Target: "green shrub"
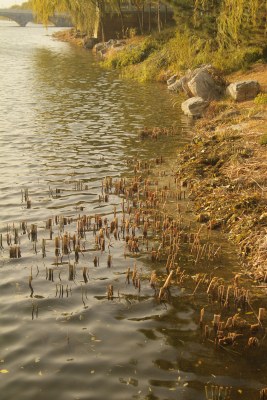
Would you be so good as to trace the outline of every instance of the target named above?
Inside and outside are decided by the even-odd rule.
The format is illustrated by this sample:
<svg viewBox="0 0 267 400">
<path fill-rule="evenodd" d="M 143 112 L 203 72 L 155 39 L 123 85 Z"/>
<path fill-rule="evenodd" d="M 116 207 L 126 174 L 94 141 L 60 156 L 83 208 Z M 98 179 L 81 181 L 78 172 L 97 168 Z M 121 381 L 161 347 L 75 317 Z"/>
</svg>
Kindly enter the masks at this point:
<svg viewBox="0 0 267 400">
<path fill-rule="evenodd" d="M 261 145 L 267 145 L 267 134 L 263 134 L 260 138 L 260 141 L 259 141 Z"/>
<path fill-rule="evenodd" d="M 226 73 L 230 73 L 242 69 L 247 69 L 251 63 L 264 58 L 264 43 L 263 47 L 240 44 L 240 47 L 234 47 L 226 49 L 219 48 L 215 38 L 204 36 L 200 36 L 198 32 L 187 28 L 182 30 L 171 28 L 158 33 L 154 33 L 134 44 L 130 44 L 123 50 L 110 55 L 104 63 L 105 67 L 119 68 L 123 70 L 122 74 L 128 77 L 136 78 L 141 81 L 154 80 L 159 80 L 164 76 L 166 76 L 165 72 L 172 73 L 182 73 L 189 69 L 193 69 L 203 64 L 211 64 L 217 69 Z"/>
<path fill-rule="evenodd" d="M 267 93 L 261 93 L 259 94 L 258 94 L 254 100 L 254 103 L 258 105 L 267 105 Z"/>
<path fill-rule="evenodd" d="M 157 43 L 153 38 L 149 37 L 143 41 L 137 44 L 132 44 L 128 46 L 120 52 L 115 53 L 109 57 L 107 59 L 104 63 L 105 67 L 119 68 L 128 67 L 126 66 L 138 64 L 144 61 L 151 53 L 157 49 Z"/>
</svg>

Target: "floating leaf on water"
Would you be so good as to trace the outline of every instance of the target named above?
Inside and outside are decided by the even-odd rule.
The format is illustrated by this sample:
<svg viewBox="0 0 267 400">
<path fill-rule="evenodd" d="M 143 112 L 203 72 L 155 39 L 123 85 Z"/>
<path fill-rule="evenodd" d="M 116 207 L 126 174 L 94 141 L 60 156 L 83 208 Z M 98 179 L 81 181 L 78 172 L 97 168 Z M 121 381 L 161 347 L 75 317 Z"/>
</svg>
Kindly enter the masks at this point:
<svg viewBox="0 0 267 400">
<path fill-rule="evenodd" d="M 1 368 L 0 373 L 5 374 L 10 372 L 6 369 L 2 369 Z"/>
<path fill-rule="evenodd" d="M 96 372 L 93 370 L 90 371 L 92 375 L 93 374 Z"/>
<path fill-rule="evenodd" d="M 240 389 L 239 389 L 236 391 L 240 394 L 242 394 L 244 392 Z"/>
<path fill-rule="evenodd" d="M 183 385 L 184 387 L 188 386 L 188 382 L 185 382 Z"/>
</svg>

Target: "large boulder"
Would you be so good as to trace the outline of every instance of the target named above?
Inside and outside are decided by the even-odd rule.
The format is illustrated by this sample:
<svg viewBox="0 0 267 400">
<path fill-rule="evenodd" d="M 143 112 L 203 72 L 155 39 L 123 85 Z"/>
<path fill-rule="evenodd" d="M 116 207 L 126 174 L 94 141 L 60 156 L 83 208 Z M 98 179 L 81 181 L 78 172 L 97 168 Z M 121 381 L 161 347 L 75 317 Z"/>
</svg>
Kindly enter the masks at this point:
<svg viewBox="0 0 267 400">
<path fill-rule="evenodd" d="M 168 82 L 168 90 L 176 92 L 183 91 L 190 97 L 200 97 L 205 100 L 210 101 L 215 99 L 219 99 L 225 92 L 225 83 L 216 70 L 212 66 L 208 64 L 198 68 L 192 71 L 188 70 L 186 74 L 182 77 L 173 82 L 173 80 Z"/>
<path fill-rule="evenodd" d="M 239 101 L 243 101 L 247 100 L 254 99 L 260 91 L 260 86 L 258 82 L 254 80 L 249 80 L 245 81 L 241 81 L 233 83 L 230 84 L 227 88 L 226 93 L 234 99 L 234 100 Z"/>
<path fill-rule="evenodd" d="M 183 102 L 181 106 L 182 110 L 186 115 L 194 117 L 201 117 L 206 108 L 208 107 L 209 103 L 210 102 L 206 101 L 200 97 L 193 97 Z"/>
<path fill-rule="evenodd" d="M 218 99 L 225 93 L 225 88 L 222 82 L 216 82 L 213 73 L 213 69 L 208 67 L 198 69 L 194 71 L 193 78 L 188 81 L 187 85 L 191 93 L 196 97 L 200 97 L 205 100 L 209 101 Z"/>
</svg>

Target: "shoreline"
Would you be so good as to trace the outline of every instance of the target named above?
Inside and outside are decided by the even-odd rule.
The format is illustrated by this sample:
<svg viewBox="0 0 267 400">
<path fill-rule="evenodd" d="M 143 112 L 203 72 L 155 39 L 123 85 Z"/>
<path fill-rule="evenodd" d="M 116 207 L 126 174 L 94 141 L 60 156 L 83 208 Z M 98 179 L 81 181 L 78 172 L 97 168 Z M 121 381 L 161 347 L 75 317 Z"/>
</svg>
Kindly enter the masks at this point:
<svg viewBox="0 0 267 400">
<path fill-rule="evenodd" d="M 189 182 L 191 186 L 191 195 L 195 205 L 195 210 L 199 220 L 211 225 L 212 229 L 219 229 L 222 225 L 229 233 L 231 238 L 239 248 L 242 261 L 248 265 L 248 273 L 253 278 L 262 280 L 267 285 L 267 239 L 266 235 L 267 219 L 266 205 L 267 201 L 267 161 L 265 140 L 267 133 L 267 105 L 257 105 L 252 101 L 239 103 L 228 100 L 213 102 L 202 119 L 197 121 L 194 129 L 197 140 L 195 140 L 182 151 L 178 155 L 177 171 L 180 178 Z M 230 80 L 246 78 L 251 80 L 256 75 L 260 83 L 262 92 L 266 93 L 267 87 L 267 64 L 255 64 L 252 71 L 238 72 L 227 76 Z M 74 37 L 72 30 L 57 33 L 53 36 L 59 40 L 63 40 L 81 46 L 83 45 L 83 40 L 80 36 Z M 219 197 L 223 196 L 224 203 L 210 197 L 216 192 Z M 193 174 L 198 169 L 202 169 L 201 173 Z M 252 228 L 254 233 L 250 233 Z"/>
<path fill-rule="evenodd" d="M 150 206 L 145 206 L 144 211 L 147 222 L 143 222 L 143 233 L 146 238 L 148 228 L 152 230 L 155 240 L 162 225 L 164 231 L 159 247 L 152 250 L 151 257 L 152 262 L 165 262 L 165 272 L 161 268 L 151 274 L 150 283 L 159 301 L 169 301 L 170 289 L 184 288 L 193 299 L 197 296 L 197 304 L 200 309 L 200 318 L 199 322 L 202 340 L 211 343 L 216 347 L 240 355 L 252 354 L 261 357 L 265 349 L 266 323 L 267 261 L 267 139 L 267 104 L 258 104 L 254 100 L 237 103 L 232 100 L 213 101 L 202 119 L 197 120 L 193 130 L 195 134 L 191 143 L 178 152 L 171 186 L 164 185 L 164 178 L 159 178 L 160 186 L 146 183 L 146 168 L 140 164 L 134 166 L 140 179 L 136 176 L 127 183 L 127 189 L 132 195 L 133 206 L 136 202 L 135 195 L 140 193 L 147 205 L 159 204 L 151 214 Z M 221 250 L 208 240 L 214 230 L 223 232 L 239 252 L 239 261 L 237 269 L 225 271 L 220 265 Z M 254 64 L 250 71 L 237 73 L 229 76 L 230 80 L 257 77 L 263 92 L 267 90 L 266 64 Z M 192 227 L 181 224 L 180 204 L 183 196 L 188 200 L 195 216 Z M 194 261 L 184 266 L 179 257 L 180 246 Z M 143 140 L 156 140 L 155 129 L 151 127 L 146 132 Z M 167 207 L 173 207 L 170 213 L 166 214 L 166 200 L 173 193 L 174 198 Z M 259 308 L 255 312 L 254 305 Z"/>
</svg>

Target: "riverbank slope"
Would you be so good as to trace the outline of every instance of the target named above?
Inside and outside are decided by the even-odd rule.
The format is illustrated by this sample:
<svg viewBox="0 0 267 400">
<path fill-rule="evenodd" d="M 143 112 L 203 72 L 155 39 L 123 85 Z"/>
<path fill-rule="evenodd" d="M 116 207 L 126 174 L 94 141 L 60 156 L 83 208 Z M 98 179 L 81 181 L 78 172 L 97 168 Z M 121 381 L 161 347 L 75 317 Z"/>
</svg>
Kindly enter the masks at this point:
<svg viewBox="0 0 267 400">
<path fill-rule="evenodd" d="M 255 100 L 239 103 L 229 100 L 211 103 L 204 117 L 196 122 L 195 128 L 195 137 L 192 143 L 178 154 L 177 174 L 190 185 L 191 197 L 194 201 L 195 209 L 199 221 L 208 225 L 212 229 L 226 229 L 229 233 L 232 240 L 238 245 L 244 264 L 244 269 L 249 276 L 261 282 L 267 283 L 267 149 L 267 106 L 266 102 L 267 76 L 267 66 L 259 62 L 245 72 L 238 72 L 227 77 L 229 81 L 257 79 L 264 94 L 259 95 Z"/>
<path fill-rule="evenodd" d="M 224 77 L 229 83 L 237 81 L 254 79 L 259 82 L 261 89 L 261 94 L 254 100 L 238 103 L 228 99 L 211 103 L 203 118 L 197 121 L 194 127 L 194 141 L 183 150 L 177 154 L 177 175 L 189 185 L 190 193 L 199 222 L 207 224 L 211 229 L 224 229 L 229 232 L 231 239 L 238 245 L 246 273 L 254 279 L 267 283 L 267 160 L 267 64 L 260 61 L 249 66 L 244 70 L 237 68 L 244 65 L 248 56 L 248 52 L 244 50 L 243 59 L 240 54 L 238 58 L 231 60 L 231 54 L 227 54 L 224 61 L 225 69 Z M 158 60 L 162 51 L 158 42 L 150 37 L 137 37 L 127 40 L 123 46 L 106 46 L 101 59 L 105 67 L 119 68 L 123 76 L 135 77 L 141 73 L 141 80 L 147 80 L 147 74 L 149 70 L 147 63 L 151 65 L 151 57 Z M 56 34 L 57 39 L 71 42 L 83 46 L 83 38 L 72 30 Z M 159 73 L 161 65 L 155 65 L 154 71 L 148 79 L 165 80 L 174 72 L 178 72 L 173 69 Z M 177 41 L 177 37 L 172 30 L 160 34 L 162 43 Z M 190 55 L 180 66 L 183 71 L 191 60 L 192 55 L 189 51 Z M 215 64 L 221 60 L 222 54 L 217 54 L 213 60 Z M 237 69 L 235 73 L 226 74 L 227 70 Z M 199 62 L 199 56 L 194 61 L 192 66 Z M 256 49 L 250 49 L 251 55 Z M 184 50 L 188 44 L 184 43 Z M 148 53 L 153 55 L 148 57 Z"/>
</svg>

